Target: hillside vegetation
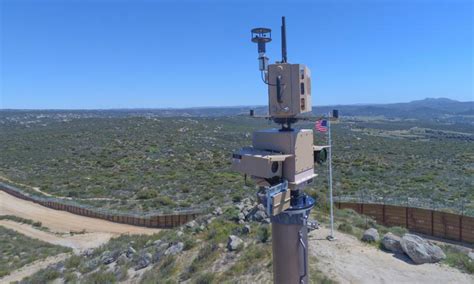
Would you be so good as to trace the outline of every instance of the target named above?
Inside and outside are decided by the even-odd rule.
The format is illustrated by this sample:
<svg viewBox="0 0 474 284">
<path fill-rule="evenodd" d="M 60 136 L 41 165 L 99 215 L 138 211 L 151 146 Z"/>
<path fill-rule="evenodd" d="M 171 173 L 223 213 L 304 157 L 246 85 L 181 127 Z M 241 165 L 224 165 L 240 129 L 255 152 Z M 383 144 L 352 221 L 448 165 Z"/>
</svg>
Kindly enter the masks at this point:
<svg viewBox="0 0 474 284">
<path fill-rule="evenodd" d="M 243 116 L 221 117 L 164 117 L 147 110 L 137 111 L 72 111 L 0 111 L 0 181 L 19 186 L 34 195 L 42 195 L 40 191 L 57 197 L 74 199 L 78 203 L 120 210 L 146 212 L 153 210 L 168 211 L 184 208 L 205 208 L 239 200 L 255 193 L 251 184 L 245 187 L 243 177 L 229 170 L 232 150 L 251 144 L 251 131 L 277 126 L 267 121 Z M 425 206 L 470 214 L 474 212 L 474 193 L 472 189 L 474 170 L 474 128 L 472 123 L 455 123 L 408 119 L 388 119 L 377 116 L 363 117 L 343 117 L 340 123 L 333 125 L 334 147 L 334 182 L 336 195 L 350 195 L 360 200 L 377 199 L 415 206 Z M 326 187 L 326 166 L 316 168 L 320 176 L 308 190 L 315 193 Z M 327 140 L 323 134 L 315 133 L 315 143 L 325 145 Z M 298 123 L 296 127 L 312 127 L 311 123 Z"/>
</svg>

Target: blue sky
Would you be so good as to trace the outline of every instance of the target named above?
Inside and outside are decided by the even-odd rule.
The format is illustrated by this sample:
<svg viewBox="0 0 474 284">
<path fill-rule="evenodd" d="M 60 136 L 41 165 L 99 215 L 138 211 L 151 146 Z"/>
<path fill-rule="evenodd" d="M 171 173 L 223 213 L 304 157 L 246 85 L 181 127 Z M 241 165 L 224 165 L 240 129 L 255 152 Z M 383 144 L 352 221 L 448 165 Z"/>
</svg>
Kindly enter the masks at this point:
<svg viewBox="0 0 474 284">
<path fill-rule="evenodd" d="M 143 108 L 250 105 L 262 105 L 267 103 L 266 86 L 261 82 L 258 66 L 256 45 L 250 42 L 250 29 L 259 26 L 271 27 L 274 41 L 266 48 L 271 61 L 280 60 L 280 20 L 283 15 L 287 17 L 288 49 L 289 63 L 305 63 L 312 71 L 313 105 L 399 102 L 432 97 L 446 97 L 463 101 L 474 100 L 473 1 L 328 1 L 287 2 L 229 1 L 174 1 L 27 1 L 0 0 L 1 9 L 0 108 Z"/>
</svg>

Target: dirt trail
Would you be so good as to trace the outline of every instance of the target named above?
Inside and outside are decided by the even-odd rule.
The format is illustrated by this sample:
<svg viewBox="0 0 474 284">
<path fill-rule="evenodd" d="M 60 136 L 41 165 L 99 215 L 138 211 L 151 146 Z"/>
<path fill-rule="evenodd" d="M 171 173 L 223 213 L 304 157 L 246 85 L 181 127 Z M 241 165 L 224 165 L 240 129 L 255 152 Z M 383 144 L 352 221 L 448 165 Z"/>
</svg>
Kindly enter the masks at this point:
<svg viewBox="0 0 474 284">
<path fill-rule="evenodd" d="M 0 215 L 12 215 L 41 222 L 43 226 L 48 227 L 52 232 L 65 233 L 69 233 L 70 231 L 79 232 L 83 230 L 90 233 L 94 232 L 115 234 L 114 235 L 127 233 L 134 234 L 152 234 L 158 232 L 160 229 L 155 229 L 115 223 L 104 220 L 77 215 L 64 211 L 51 209 L 32 202 L 27 201 L 17 198 L 0 190 Z"/>
<path fill-rule="evenodd" d="M 63 246 L 70 247 L 77 253 L 86 249 L 97 247 L 107 242 L 110 238 L 123 234 L 151 234 L 159 232 L 159 229 L 147 228 L 115 223 L 104 220 L 86 217 L 77 215 L 64 211 L 56 210 L 45 207 L 38 204 L 20 199 L 1 191 L 0 192 L 0 215 L 13 215 L 27 219 L 41 222 L 43 226 L 49 228 L 50 232 L 41 231 L 27 224 L 22 224 L 8 220 L 0 220 L 0 225 L 14 230 L 24 235 L 50 243 Z M 37 261 L 24 267 L 1 279 L 0 283 L 9 283 L 13 281 L 18 281 L 51 264 L 56 263 L 66 258 L 68 254 L 62 254 Z M 70 235 L 70 231 L 75 232 L 85 231 L 85 233 Z"/>
<path fill-rule="evenodd" d="M 92 233 L 78 234 L 71 235 L 66 233 L 60 234 L 56 234 L 39 230 L 29 225 L 25 224 L 21 224 L 13 221 L 7 220 L 0 220 L 0 225 L 18 232 L 29 237 L 41 240 L 45 242 L 53 244 L 72 248 L 76 253 L 78 253 L 86 249 L 93 248 L 97 247 L 105 243 L 115 235 L 108 233 L 102 233 L 96 232 Z"/>
<path fill-rule="evenodd" d="M 40 270 L 45 268 L 49 265 L 59 262 L 67 258 L 70 254 L 65 253 L 49 257 L 45 259 L 36 261 L 32 263 L 28 264 L 21 268 L 12 272 L 11 274 L 4 277 L 0 279 L 0 283 L 8 283 L 22 280 L 23 278 L 31 275 Z"/>
<path fill-rule="evenodd" d="M 337 240 L 331 242 L 325 239 L 329 234 L 329 230 L 325 228 L 321 228 L 310 233 L 309 238 L 309 243 L 310 254 L 317 258 L 317 265 L 319 270 L 329 277 L 341 283 L 456 283 L 474 283 L 474 276 L 469 274 L 463 273 L 456 269 L 440 264 L 430 264 L 416 265 L 409 263 L 408 259 L 403 259 L 397 258 L 392 254 L 384 252 L 374 247 L 361 242 L 353 236 L 340 233 L 336 233 Z"/>
</svg>

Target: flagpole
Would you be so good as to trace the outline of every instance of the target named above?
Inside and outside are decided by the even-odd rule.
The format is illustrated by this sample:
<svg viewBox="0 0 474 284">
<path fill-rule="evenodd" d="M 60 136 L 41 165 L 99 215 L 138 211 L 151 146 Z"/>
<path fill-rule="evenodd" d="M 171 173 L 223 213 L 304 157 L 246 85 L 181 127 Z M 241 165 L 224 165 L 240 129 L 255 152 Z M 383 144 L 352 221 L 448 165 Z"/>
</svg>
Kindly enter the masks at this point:
<svg viewBox="0 0 474 284">
<path fill-rule="evenodd" d="M 328 160 L 328 169 L 329 173 L 328 178 L 330 198 L 330 223 L 331 229 L 330 236 L 328 236 L 328 240 L 334 240 L 336 239 L 334 235 L 334 221 L 333 200 L 333 196 L 332 175 L 332 147 L 331 130 L 331 126 L 330 115 L 328 115 L 328 143 L 329 147 Z"/>
</svg>

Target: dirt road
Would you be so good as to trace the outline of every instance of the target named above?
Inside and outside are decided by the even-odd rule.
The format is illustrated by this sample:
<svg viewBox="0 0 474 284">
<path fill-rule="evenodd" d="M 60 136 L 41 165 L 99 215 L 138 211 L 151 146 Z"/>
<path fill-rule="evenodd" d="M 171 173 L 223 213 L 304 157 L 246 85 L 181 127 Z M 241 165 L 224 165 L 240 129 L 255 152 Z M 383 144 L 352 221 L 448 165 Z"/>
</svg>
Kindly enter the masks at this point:
<svg viewBox="0 0 474 284">
<path fill-rule="evenodd" d="M 48 243 L 72 248 L 76 253 L 90 248 L 94 248 L 99 246 L 105 243 L 114 236 L 114 234 L 108 233 L 104 233 L 96 232 L 92 233 L 76 234 L 71 235 L 67 233 L 57 234 L 52 233 L 39 230 L 29 225 L 25 224 L 21 224 L 13 221 L 7 220 L 0 220 L 0 225 L 32 238 L 38 239 Z"/>
<path fill-rule="evenodd" d="M 17 198 L 0 190 L 0 215 L 13 215 L 27 219 L 41 222 L 43 226 L 49 228 L 50 232 L 43 231 L 26 224 L 22 224 L 8 220 L 0 220 L 0 225 L 16 231 L 27 236 L 50 243 L 63 246 L 70 247 L 77 253 L 84 250 L 97 247 L 105 243 L 111 238 L 123 234 L 151 234 L 159 232 L 161 230 L 115 223 L 104 220 L 86 217 L 73 214 L 65 211 L 55 210 L 27 201 Z M 39 260 L 20 269 L 1 279 L 0 283 L 9 283 L 12 281 L 18 281 L 51 264 L 56 263 L 66 258 L 66 253 L 61 255 L 49 257 L 43 260 Z M 75 234 L 71 235 L 70 232 L 82 232 L 86 233 Z"/>
<path fill-rule="evenodd" d="M 72 231 L 77 232 L 84 230 L 90 233 L 94 232 L 105 233 L 116 235 L 128 233 L 133 234 L 152 234 L 158 232 L 160 229 L 155 229 L 142 227 L 138 227 L 124 224 L 115 223 L 104 220 L 77 215 L 64 211 L 51 209 L 32 202 L 27 201 L 17 198 L 0 190 L 0 215 L 12 215 L 41 222 L 43 226 L 47 227 L 53 232 L 64 233 L 68 233 Z"/>
<path fill-rule="evenodd" d="M 310 255 L 316 256 L 318 269 L 331 278 L 341 283 L 456 283 L 474 283 L 474 276 L 460 272 L 459 270 L 440 264 L 429 264 L 417 265 L 409 263 L 406 259 L 401 259 L 397 258 L 392 254 L 384 252 L 372 246 L 362 243 L 353 236 L 340 233 L 336 233 L 337 240 L 331 242 L 325 239 L 329 234 L 329 230 L 324 228 L 310 232 L 309 239 L 309 243 Z"/>
</svg>

